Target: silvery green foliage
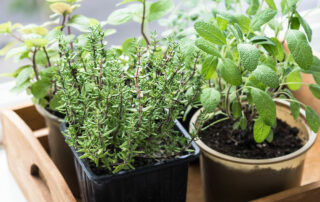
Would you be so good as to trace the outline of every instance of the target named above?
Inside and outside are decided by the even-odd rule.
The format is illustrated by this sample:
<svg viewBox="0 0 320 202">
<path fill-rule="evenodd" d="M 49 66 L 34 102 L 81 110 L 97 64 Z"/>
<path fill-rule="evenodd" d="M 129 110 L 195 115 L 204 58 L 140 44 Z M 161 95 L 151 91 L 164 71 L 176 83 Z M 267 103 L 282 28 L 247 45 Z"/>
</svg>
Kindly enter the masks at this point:
<svg viewBox="0 0 320 202">
<path fill-rule="evenodd" d="M 157 45 L 158 41 L 153 37 L 148 48 L 139 40 L 132 41 L 129 48 L 125 51 L 126 55 L 121 54 L 120 49 L 105 49 L 104 34 L 98 26 L 90 32 L 85 46 L 79 48 L 75 42 L 73 51 L 63 37 L 61 37 L 60 50 L 61 57 L 57 77 L 61 108 L 66 115 L 68 126 L 67 138 L 70 145 L 76 148 L 78 152 L 82 154 L 81 158 L 85 158 L 94 163 L 97 167 L 101 167 L 111 172 L 116 173 L 122 170 L 133 169 L 137 164 L 137 160 L 147 163 L 166 160 L 177 157 L 187 150 L 191 142 L 174 130 L 174 120 L 182 117 L 185 106 L 194 101 L 198 94 L 188 94 L 184 93 L 190 88 L 197 92 L 199 87 L 196 65 L 191 66 L 185 65 L 185 59 L 176 43 L 170 42 L 165 52 Z M 197 60 L 199 56 L 195 55 L 192 60 Z"/>
<path fill-rule="evenodd" d="M 209 120 L 216 114 L 223 114 L 225 117 L 209 125 L 213 125 L 221 121 L 233 119 L 236 123 L 234 129 L 240 128 L 245 131 L 248 125 L 253 123 L 253 138 L 258 143 L 272 140 L 273 130 L 276 126 L 276 106 L 275 101 L 282 100 L 289 101 L 292 114 L 295 119 L 299 116 L 300 106 L 306 108 L 306 120 L 311 129 L 317 133 L 320 123 L 318 116 L 312 108 L 296 100 L 291 92 L 297 90 L 303 85 L 308 85 L 314 96 L 320 99 L 320 87 L 319 78 L 320 60 L 312 54 L 312 50 L 309 44 L 312 38 L 312 31 L 310 27 L 296 9 L 298 0 L 281 0 L 281 8 L 277 8 L 273 0 L 260 1 L 256 0 L 249 0 L 246 13 L 240 13 L 218 9 L 213 9 L 214 17 L 208 21 L 199 20 L 193 25 L 198 37 L 193 45 L 202 51 L 202 55 L 205 59 L 202 63 L 202 73 L 208 82 L 203 88 L 200 100 L 205 110 L 201 119 L 202 124 Z M 301 72 L 312 74 L 318 84 L 307 84 L 302 82 Z M 231 9 L 237 5 L 242 8 L 241 1 L 224 1 L 230 3 Z M 279 41 L 279 34 L 281 30 L 285 33 L 284 42 Z M 274 35 L 266 35 L 264 30 L 269 27 Z M 288 47 L 288 51 L 284 47 L 285 41 Z M 286 28 L 281 25 L 288 24 Z"/>
</svg>

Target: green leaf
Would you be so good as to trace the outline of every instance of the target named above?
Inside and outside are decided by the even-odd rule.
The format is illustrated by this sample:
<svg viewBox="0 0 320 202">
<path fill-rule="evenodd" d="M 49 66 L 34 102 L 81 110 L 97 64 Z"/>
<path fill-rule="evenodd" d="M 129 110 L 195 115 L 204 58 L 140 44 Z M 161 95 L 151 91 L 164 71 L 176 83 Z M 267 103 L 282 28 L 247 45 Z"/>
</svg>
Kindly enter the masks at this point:
<svg viewBox="0 0 320 202">
<path fill-rule="evenodd" d="M 241 105 L 238 101 L 234 101 L 232 104 L 232 113 L 234 117 L 235 118 L 239 118 L 241 116 L 242 108 L 241 110 Z"/>
<path fill-rule="evenodd" d="M 34 38 L 36 39 L 31 39 L 25 40 L 25 44 L 29 49 L 33 47 L 36 47 L 41 48 L 47 46 L 48 42 L 48 40 L 43 38 Z"/>
<path fill-rule="evenodd" d="M 259 89 L 255 88 L 251 88 L 251 93 L 253 102 L 255 105 L 259 114 L 261 119 L 268 125 L 271 126 L 275 125 L 276 119 L 276 106 L 274 102 L 270 96 L 265 92 Z"/>
<path fill-rule="evenodd" d="M 33 84 L 32 84 L 31 88 L 31 92 L 34 97 L 39 99 L 45 97 L 48 93 L 50 89 L 51 85 L 51 84 L 50 80 L 46 79 L 42 79 L 37 81 Z"/>
<path fill-rule="evenodd" d="M 274 10 L 277 10 L 276 6 L 273 0 L 265 0 L 269 7 Z"/>
<path fill-rule="evenodd" d="M 152 3 L 149 10 L 148 22 L 151 22 L 160 18 L 167 14 L 173 7 L 174 5 L 175 4 L 171 1 L 173 0 L 159 0 L 159 1 Z"/>
<path fill-rule="evenodd" d="M 241 65 L 246 69 L 250 71 L 253 71 L 257 66 L 259 62 L 260 55 L 258 50 L 255 46 L 248 44 L 240 44 L 236 47 L 238 47 L 239 54 Z"/>
<path fill-rule="evenodd" d="M 246 130 L 247 126 L 247 120 L 245 116 L 242 116 L 240 119 L 240 127 L 242 130 Z"/>
<path fill-rule="evenodd" d="M 299 30 L 300 26 L 300 22 L 298 18 L 297 17 L 293 17 L 291 18 L 290 19 L 290 28 L 295 30 Z"/>
<path fill-rule="evenodd" d="M 107 23 L 113 25 L 118 25 L 123 24 L 129 21 L 133 18 L 133 11 L 129 8 L 123 8 L 114 11 L 110 14 L 107 20 Z"/>
<path fill-rule="evenodd" d="M 206 40 L 218 45 L 225 45 L 226 43 L 226 39 L 222 31 L 217 27 L 215 25 L 204 22 L 200 21 L 202 22 L 196 22 L 194 25 L 194 27 L 197 32 L 202 38 L 206 39 Z"/>
<path fill-rule="evenodd" d="M 51 99 L 49 103 L 49 107 L 50 109 L 55 111 L 59 109 L 59 106 L 60 108 L 63 104 L 63 101 L 60 94 L 55 94 L 57 95 L 54 95 L 52 99 Z"/>
<path fill-rule="evenodd" d="M 290 9 L 293 10 L 296 8 L 296 4 L 297 4 L 299 0 L 287 0 L 287 3 Z"/>
<path fill-rule="evenodd" d="M 266 139 L 267 142 L 271 143 L 273 141 L 274 135 L 273 131 L 271 129 Z"/>
<path fill-rule="evenodd" d="M 317 133 L 319 128 L 320 124 L 319 118 L 317 114 L 311 107 L 307 106 L 306 107 L 306 120 L 308 124 L 309 125 L 313 132 Z"/>
<path fill-rule="evenodd" d="M 86 17 L 82 15 L 73 15 L 71 19 L 70 20 L 67 25 L 76 29 L 82 32 L 89 32 L 90 30 L 90 26 L 93 26 L 95 23 L 87 17 Z"/>
<path fill-rule="evenodd" d="M 270 38 L 270 40 L 272 40 L 274 42 L 275 46 L 273 45 L 268 44 L 264 44 L 263 46 L 268 53 L 273 56 L 277 58 L 276 59 L 279 61 L 282 61 L 284 58 L 284 52 L 283 47 L 281 43 L 278 39 L 273 37 L 274 38 Z"/>
<path fill-rule="evenodd" d="M 247 12 L 248 15 L 255 15 L 257 12 L 259 8 L 260 4 L 259 0 L 250 0 L 249 8 L 248 8 L 246 12 Z"/>
<path fill-rule="evenodd" d="M 320 86 L 317 84 L 310 84 L 309 87 L 310 90 L 314 96 L 318 99 L 320 99 Z"/>
<path fill-rule="evenodd" d="M 21 71 L 17 77 L 16 80 L 16 86 L 19 86 L 26 82 L 28 80 L 29 80 L 33 73 L 33 69 L 32 67 L 29 67 L 25 68 L 22 70 Z"/>
<path fill-rule="evenodd" d="M 309 69 L 311 66 L 313 62 L 313 56 L 312 49 L 309 44 L 305 36 L 305 34 L 297 30 L 289 30 L 288 34 L 287 35 L 287 44 L 293 58 L 298 65 L 303 69 Z"/>
<path fill-rule="evenodd" d="M 255 15 L 251 21 L 250 26 L 250 28 L 256 31 L 260 30 L 261 26 L 267 23 L 274 18 L 277 13 L 278 12 L 272 9 L 267 9 L 259 12 Z"/>
<path fill-rule="evenodd" d="M 300 112 L 300 105 L 299 103 L 295 101 L 291 101 L 290 104 L 291 113 L 295 120 L 297 120 L 298 116 L 299 118 Z"/>
<path fill-rule="evenodd" d="M 213 76 L 216 71 L 217 66 L 218 62 L 218 58 L 213 56 L 207 56 L 204 61 L 202 65 L 201 73 L 205 75 L 205 79 L 208 80 Z"/>
<path fill-rule="evenodd" d="M 226 59 L 222 59 L 222 62 L 219 62 L 218 68 L 221 75 L 224 80 L 230 84 L 238 86 L 242 84 L 242 76 L 241 72 L 238 68 L 237 66 L 231 59 L 227 58 Z"/>
<path fill-rule="evenodd" d="M 288 5 L 287 0 L 281 0 L 280 4 L 281 6 L 281 11 L 283 15 L 287 14 L 288 12 Z"/>
<path fill-rule="evenodd" d="M 217 16 L 216 18 L 218 26 L 219 26 L 220 30 L 225 31 L 227 27 L 228 23 L 228 20 L 224 19 L 223 17 Z"/>
<path fill-rule="evenodd" d="M 197 39 L 195 43 L 198 48 L 207 53 L 213 56 L 221 57 L 220 53 L 219 52 L 214 46 L 215 45 L 203 39 Z"/>
<path fill-rule="evenodd" d="M 22 84 L 18 86 L 16 85 L 9 91 L 16 93 L 20 93 L 24 91 L 26 91 L 26 89 L 32 84 L 28 81 L 27 81 Z"/>
<path fill-rule="evenodd" d="M 320 72 L 313 72 L 312 74 L 314 79 L 319 86 L 320 84 Z"/>
<path fill-rule="evenodd" d="M 287 77 L 286 80 L 287 83 L 296 83 L 294 84 L 288 84 L 289 89 L 293 91 L 299 90 L 302 84 L 302 77 L 299 71 L 297 70 L 293 70 L 295 71 L 290 72 Z"/>
<path fill-rule="evenodd" d="M 255 121 L 253 130 L 254 140 L 258 143 L 262 143 L 268 136 L 271 130 L 271 127 L 269 125 L 265 124 L 264 120 L 261 118 L 260 118 Z"/>
<path fill-rule="evenodd" d="M 200 96 L 200 101 L 206 111 L 212 113 L 210 112 L 214 112 L 220 101 L 220 92 L 218 91 L 214 88 L 207 88 L 203 90 Z"/>
<path fill-rule="evenodd" d="M 265 36 L 255 36 L 250 39 L 250 40 L 253 44 L 260 45 L 271 45 L 276 46 L 276 44 L 269 38 Z"/>
<path fill-rule="evenodd" d="M 252 75 L 250 75 L 245 85 L 248 86 L 250 86 L 261 89 L 261 90 L 265 90 L 266 89 L 266 85 L 265 84 L 261 82 Z"/>
<path fill-rule="evenodd" d="M 268 86 L 273 88 L 277 88 L 279 85 L 279 79 L 277 73 L 272 70 L 272 69 L 265 65 L 259 65 L 252 73 L 252 74 L 255 78 Z"/>
<path fill-rule="evenodd" d="M 297 12 L 295 12 L 299 20 L 299 21 L 303 28 L 308 38 L 309 42 L 311 42 L 312 38 L 312 30 L 308 23 L 307 23 L 303 17 L 301 17 L 301 15 Z"/>
</svg>

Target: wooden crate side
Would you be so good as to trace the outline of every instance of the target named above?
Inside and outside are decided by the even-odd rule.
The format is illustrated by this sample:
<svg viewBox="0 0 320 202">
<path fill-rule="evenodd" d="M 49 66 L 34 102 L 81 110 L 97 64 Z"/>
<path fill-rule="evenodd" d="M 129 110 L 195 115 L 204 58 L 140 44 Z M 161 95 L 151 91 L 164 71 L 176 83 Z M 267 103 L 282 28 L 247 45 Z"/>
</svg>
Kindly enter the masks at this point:
<svg viewBox="0 0 320 202">
<path fill-rule="evenodd" d="M 19 185 L 28 201 L 37 202 L 49 201 L 56 202 L 72 202 L 76 201 L 62 176 L 34 134 L 34 133 L 21 117 L 11 109 L 6 109 L 1 112 L 2 118 L 2 123 L 4 139 L 4 143 L 6 150 L 9 168 Z M 32 117 L 35 113 L 28 112 L 29 120 L 36 120 L 36 117 Z M 29 105 L 25 107 L 31 109 Z"/>
<path fill-rule="evenodd" d="M 320 181 L 309 184 L 291 189 L 272 195 L 257 200 L 251 201 L 254 202 L 303 202 L 319 202 L 320 200 Z"/>
</svg>

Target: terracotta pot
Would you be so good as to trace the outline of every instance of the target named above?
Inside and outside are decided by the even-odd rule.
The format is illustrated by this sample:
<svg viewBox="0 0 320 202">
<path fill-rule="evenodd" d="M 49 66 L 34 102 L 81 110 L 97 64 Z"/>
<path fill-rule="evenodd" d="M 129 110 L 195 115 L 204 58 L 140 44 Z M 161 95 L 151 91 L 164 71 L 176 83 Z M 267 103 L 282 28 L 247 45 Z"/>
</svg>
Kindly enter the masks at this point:
<svg viewBox="0 0 320 202">
<path fill-rule="evenodd" d="M 291 126 L 299 128 L 299 136 L 305 144 L 302 148 L 290 154 L 280 157 L 260 160 L 252 159 L 246 159 L 238 158 L 223 154 L 212 149 L 205 144 L 200 140 L 196 141 L 201 150 L 200 162 L 202 179 L 203 182 L 205 202 L 222 201 L 234 202 L 239 201 L 248 201 L 300 185 L 305 157 L 307 152 L 314 143 L 317 135 L 306 125 L 305 116 L 305 111 L 301 109 L 299 119 L 295 121 L 291 115 L 288 103 L 279 102 L 277 105 L 277 118 L 286 122 Z M 194 130 L 194 125 L 200 112 L 200 109 L 193 117 L 190 124 L 190 131 Z"/>
<path fill-rule="evenodd" d="M 48 142 L 50 150 L 50 156 L 53 161 L 57 167 L 60 171 L 70 188 L 73 194 L 76 198 L 80 198 L 80 194 L 78 182 L 75 167 L 73 158 L 73 154 L 70 148 L 65 141 L 64 137 L 60 131 L 60 124 L 64 120 L 50 113 L 45 109 L 39 105 L 36 106 L 37 111 L 44 117 L 46 124 L 49 129 Z"/>
</svg>

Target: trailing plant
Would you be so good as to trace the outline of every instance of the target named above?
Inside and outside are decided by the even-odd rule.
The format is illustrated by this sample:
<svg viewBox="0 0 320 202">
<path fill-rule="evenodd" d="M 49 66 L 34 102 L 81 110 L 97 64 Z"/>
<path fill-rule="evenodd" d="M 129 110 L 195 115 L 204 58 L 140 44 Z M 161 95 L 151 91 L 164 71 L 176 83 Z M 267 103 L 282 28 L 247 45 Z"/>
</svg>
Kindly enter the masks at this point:
<svg viewBox="0 0 320 202">
<path fill-rule="evenodd" d="M 57 91 L 54 76 L 56 67 L 53 65 L 59 57 L 57 36 L 58 36 L 60 32 L 66 32 L 70 38 L 74 37 L 71 32 L 71 28 L 74 28 L 83 32 L 89 32 L 89 27 L 94 24 L 100 24 L 97 20 L 80 15 L 72 15 L 73 11 L 80 6 L 81 0 L 46 0 L 49 2 L 49 6 L 53 14 L 50 16 L 51 20 L 40 25 L 32 24 L 23 26 L 19 23 L 12 24 L 11 22 L 0 24 L 0 34 L 11 36 L 13 39 L 0 50 L 0 56 L 5 56 L 5 59 L 12 58 L 17 61 L 21 61 L 25 64 L 12 73 L 4 74 L 0 76 L 14 77 L 16 80 L 16 84 L 11 91 L 18 92 L 26 91 L 32 94 L 34 102 L 39 104 L 54 112 L 58 100 L 55 96 Z M 115 30 L 107 30 L 107 34 L 112 34 Z M 72 47 L 72 43 L 68 44 Z"/>
<path fill-rule="evenodd" d="M 234 129 L 246 130 L 253 125 L 253 136 L 256 143 L 273 140 L 273 130 L 276 126 L 276 106 L 275 101 L 289 101 L 293 118 L 298 119 L 301 105 L 306 111 L 306 122 L 314 132 L 318 131 L 320 123 L 317 113 L 310 107 L 296 100 L 291 92 L 297 90 L 303 85 L 308 85 L 315 98 L 320 98 L 320 82 L 319 78 L 320 60 L 312 54 L 312 50 L 309 44 L 312 38 L 312 30 L 305 20 L 297 11 L 296 0 L 287 0 L 281 1 L 281 9 L 277 7 L 273 0 L 266 1 L 251 1 L 245 14 L 241 14 L 220 10 L 214 10 L 215 17 L 208 22 L 198 21 L 193 25 L 199 37 L 195 42 L 196 47 L 201 50 L 202 54 L 206 57 L 202 64 L 202 71 L 208 83 L 203 88 L 200 98 L 204 110 L 199 119 L 199 125 L 196 132 L 204 130 L 213 125 L 226 120 L 235 120 Z M 300 73 L 312 74 L 318 84 L 308 84 L 303 82 Z M 279 34 L 282 30 L 284 34 L 284 42 L 279 41 Z M 218 117 L 219 114 L 221 119 L 210 122 L 206 125 L 213 117 Z M 265 34 L 265 30 L 269 27 L 272 34 Z M 288 46 L 289 52 L 284 49 L 285 42 Z"/>
<path fill-rule="evenodd" d="M 169 40 L 167 49 L 163 52 L 159 46 L 156 37 L 152 35 L 148 49 L 141 40 L 136 40 L 132 47 L 130 57 L 124 56 L 115 48 L 105 49 L 104 35 L 99 26 L 93 28 L 87 39 L 86 45 L 82 47 L 76 43 L 73 50 L 69 47 L 67 38 L 62 36 L 60 42 L 60 51 L 61 57 L 58 64 L 57 77 L 59 89 L 58 93 L 62 101 L 61 109 L 66 115 L 66 120 L 68 124 L 68 129 L 66 135 L 69 144 L 82 154 L 81 158 L 86 158 L 97 167 L 102 168 L 106 171 L 116 173 L 122 170 L 132 169 L 143 164 L 149 164 L 158 161 L 165 161 L 180 156 L 187 151 L 191 143 L 174 129 L 174 120 L 182 116 L 185 105 L 194 101 L 196 95 L 184 93 L 190 88 L 194 89 L 199 88 L 196 70 L 196 66 L 199 55 L 193 56 L 194 66 L 189 66 L 184 64 L 185 59 L 181 53 L 177 44 Z"/>
</svg>

